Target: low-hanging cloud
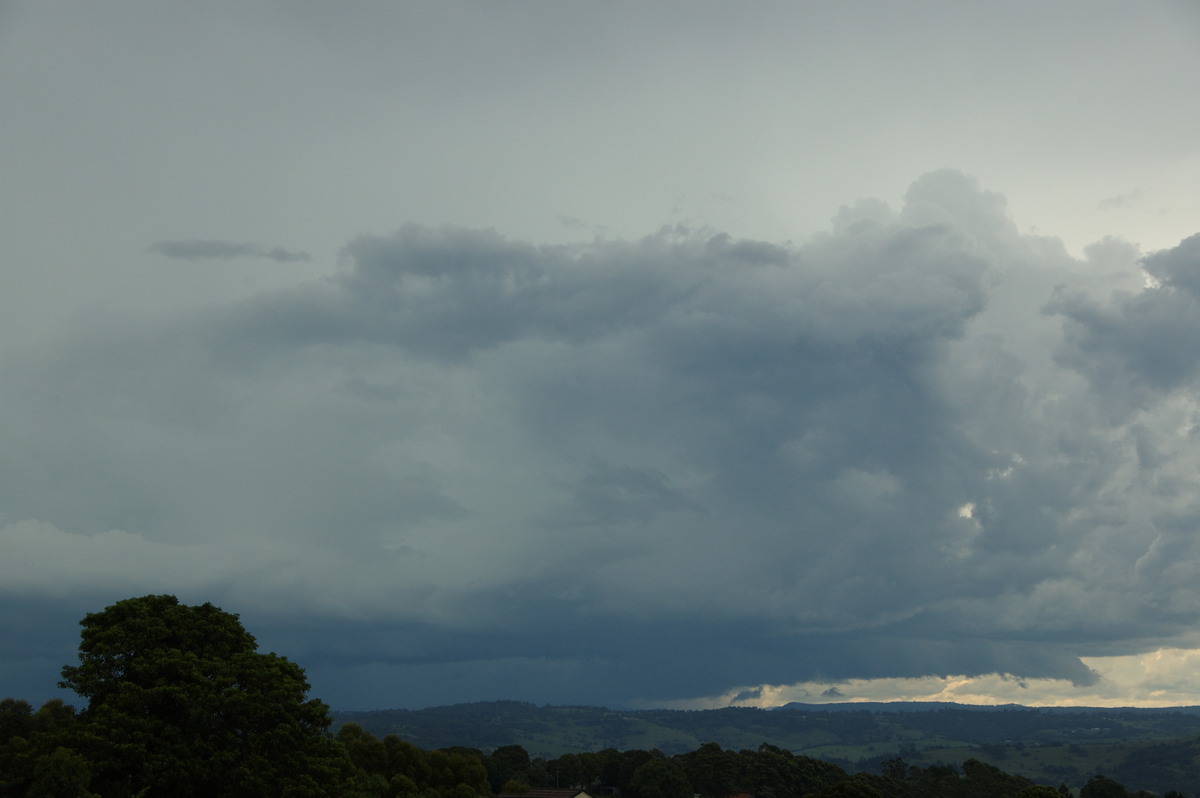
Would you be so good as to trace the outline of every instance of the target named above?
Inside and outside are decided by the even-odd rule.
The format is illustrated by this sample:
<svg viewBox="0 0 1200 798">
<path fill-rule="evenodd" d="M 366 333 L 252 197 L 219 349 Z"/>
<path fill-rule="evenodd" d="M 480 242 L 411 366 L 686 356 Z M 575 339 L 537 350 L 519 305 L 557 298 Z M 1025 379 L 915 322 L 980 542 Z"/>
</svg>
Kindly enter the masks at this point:
<svg viewBox="0 0 1200 798">
<path fill-rule="evenodd" d="M 166 590 L 144 574 L 177 574 L 187 593 L 259 619 L 258 636 L 309 666 L 319 690 L 336 705 L 379 706 L 496 698 L 605 703 L 683 699 L 805 681 L 1000 673 L 1092 683 L 1096 676 L 1079 657 L 1130 653 L 1191 636 L 1200 617 L 1197 599 L 1195 376 L 1196 237 L 1138 263 L 1131 247 L 1093 251 L 1106 267 L 1072 259 L 1056 240 L 1019 234 L 1000 196 L 946 170 L 916 180 L 898 211 L 872 200 L 839 210 L 830 230 L 798 246 L 741 240 L 721 232 L 671 226 L 640 240 L 543 247 L 487 231 L 414 226 L 349 242 L 342 269 L 327 279 L 173 322 L 124 320 L 14 360 L 0 392 L 0 505 L 7 519 L 38 519 L 0 530 L 6 569 L 22 577 L 0 588 L 7 601 L 69 592 L 84 558 L 104 565 L 93 589 L 112 592 L 120 581 Z M 1141 268 L 1159 285 L 1141 290 Z"/>
<path fill-rule="evenodd" d="M 287 250 L 279 247 L 269 248 L 258 244 L 229 242 L 217 240 L 202 240 L 192 239 L 157 242 L 148 247 L 148 251 L 176 259 L 187 260 L 207 260 L 216 259 L 227 260 L 245 257 L 270 259 L 279 262 L 306 262 L 311 261 L 310 253 Z"/>
</svg>

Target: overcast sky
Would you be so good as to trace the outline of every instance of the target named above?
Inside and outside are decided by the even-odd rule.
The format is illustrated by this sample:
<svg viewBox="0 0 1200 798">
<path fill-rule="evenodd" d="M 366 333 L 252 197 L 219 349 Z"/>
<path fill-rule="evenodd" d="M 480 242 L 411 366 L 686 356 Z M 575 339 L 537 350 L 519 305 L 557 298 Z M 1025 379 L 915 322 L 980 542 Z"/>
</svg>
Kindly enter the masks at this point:
<svg viewBox="0 0 1200 798">
<path fill-rule="evenodd" d="M 318 696 L 339 709 L 411 707 L 479 700 L 692 707 L 854 699 L 1153 705 L 1200 703 L 1200 110 L 1200 6 L 1193 2 L 450 2 L 27 2 L 0 5 L 0 692 L 37 702 L 53 697 L 59 668 L 73 659 L 81 616 L 122 598 L 162 591 L 237 612 L 262 645 L 305 666 Z"/>
</svg>

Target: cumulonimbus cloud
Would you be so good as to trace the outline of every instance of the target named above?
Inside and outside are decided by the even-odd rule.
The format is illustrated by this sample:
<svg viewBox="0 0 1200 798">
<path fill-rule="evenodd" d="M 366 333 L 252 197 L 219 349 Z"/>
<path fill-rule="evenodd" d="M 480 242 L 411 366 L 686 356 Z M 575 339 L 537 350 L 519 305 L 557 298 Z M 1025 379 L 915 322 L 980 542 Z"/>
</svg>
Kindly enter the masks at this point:
<svg viewBox="0 0 1200 798">
<path fill-rule="evenodd" d="M 1056 240 L 1019 234 L 999 196 L 948 170 L 917 179 L 898 211 L 873 201 L 841 209 L 829 231 L 797 246 L 740 240 L 717 231 L 670 227 L 639 240 L 542 247 L 487 231 L 412 226 L 348 243 L 343 270 L 325 280 L 174 321 L 122 321 L 11 363 L 0 393 L 0 501 L 10 517 L 37 518 L 53 527 L 9 528 L 5 544 L 17 555 L 89 536 L 83 547 L 120 572 L 119 549 L 171 564 L 187 545 L 281 553 L 240 569 L 212 560 L 191 588 L 270 608 L 267 638 L 293 642 L 326 684 L 375 685 L 378 705 L 504 697 L 602 703 L 715 695 L 735 687 L 809 680 L 998 673 L 1089 682 L 1095 675 L 1079 659 L 1185 640 L 1200 617 L 1194 589 L 1198 566 L 1196 472 L 1195 238 L 1139 263 L 1131 247 L 1104 250 L 1126 273 L 1072 259 Z M 240 246 L 201 241 L 193 257 L 236 257 Z M 29 556 L 17 567 L 32 575 L 50 567 Z M 300 614 L 307 632 L 286 638 Z M 1143 267 L 1160 287 L 1141 288 Z"/>
</svg>

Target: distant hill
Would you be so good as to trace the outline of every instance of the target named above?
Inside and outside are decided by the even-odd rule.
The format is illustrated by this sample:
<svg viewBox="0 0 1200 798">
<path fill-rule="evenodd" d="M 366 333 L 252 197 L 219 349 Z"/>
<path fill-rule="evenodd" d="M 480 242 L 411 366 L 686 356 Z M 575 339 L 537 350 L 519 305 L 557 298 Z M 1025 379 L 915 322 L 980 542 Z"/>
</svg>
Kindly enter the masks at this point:
<svg viewBox="0 0 1200 798">
<path fill-rule="evenodd" d="M 1200 735 L 1200 706 L 1159 709 L 1129 708 L 989 706 L 909 702 L 878 703 L 790 704 L 774 709 L 730 708 L 707 710 L 615 710 L 598 707 L 537 705 L 513 700 L 462 704 L 414 710 L 395 709 L 364 712 L 333 712 L 336 724 L 353 721 L 379 737 L 392 733 L 425 749 L 460 746 L 489 750 L 505 745 L 520 744 L 535 756 L 552 757 L 567 753 L 604 749 L 657 748 L 669 754 L 692 750 L 707 741 L 729 748 L 755 747 L 764 742 L 811 756 L 840 749 L 866 746 L 878 750 L 921 750 L 944 744 L 970 745 L 1125 742 L 1135 740 L 1167 740 Z"/>
<path fill-rule="evenodd" d="M 879 772 L 880 763 L 899 755 L 912 765 L 959 764 L 972 757 L 1044 783 L 1078 783 L 1097 771 L 1123 782 L 1163 791 L 1185 783 L 1200 784 L 1200 706 L 1161 709 L 1074 707 L 1034 708 L 1017 705 L 991 706 L 907 702 L 881 703 L 793 704 L 773 709 L 730 708 L 709 710 L 619 710 L 580 706 L 542 706 L 516 701 L 496 701 L 408 710 L 333 713 L 336 724 L 355 722 L 377 736 L 396 735 L 424 749 L 462 746 L 487 752 L 505 745 L 521 745 L 533 756 L 550 760 L 563 754 L 606 749 L 658 749 L 668 754 L 684 753 L 712 741 L 728 749 L 754 749 L 764 742 L 799 754 L 834 762 L 849 770 Z"/>
</svg>

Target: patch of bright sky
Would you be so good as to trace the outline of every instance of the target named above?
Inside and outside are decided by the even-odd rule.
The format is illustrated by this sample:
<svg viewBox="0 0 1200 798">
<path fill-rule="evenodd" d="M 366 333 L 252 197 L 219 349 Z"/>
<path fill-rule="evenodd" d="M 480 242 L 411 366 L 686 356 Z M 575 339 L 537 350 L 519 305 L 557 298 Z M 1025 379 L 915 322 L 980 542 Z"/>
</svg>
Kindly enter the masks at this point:
<svg viewBox="0 0 1200 798">
<path fill-rule="evenodd" d="M 666 703 L 670 709 L 706 709 L 730 706 L 769 708 L 794 702 L 814 704 L 856 702 L 949 702 L 972 705 L 1018 704 L 1027 706 L 1164 707 L 1200 705 L 1200 649 L 1165 648 L 1143 654 L 1080 658 L 1083 663 L 1097 673 L 1098 679 L 1090 685 L 1076 685 L 1061 679 L 1024 679 L 1005 674 L 974 676 L 952 675 L 940 677 L 859 679 L 831 682 L 802 682 L 790 685 L 765 685 L 743 688 L 709 698 Z"/>
</svg>

